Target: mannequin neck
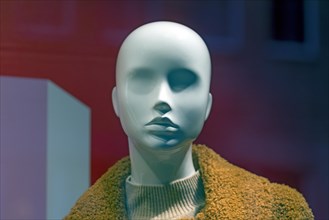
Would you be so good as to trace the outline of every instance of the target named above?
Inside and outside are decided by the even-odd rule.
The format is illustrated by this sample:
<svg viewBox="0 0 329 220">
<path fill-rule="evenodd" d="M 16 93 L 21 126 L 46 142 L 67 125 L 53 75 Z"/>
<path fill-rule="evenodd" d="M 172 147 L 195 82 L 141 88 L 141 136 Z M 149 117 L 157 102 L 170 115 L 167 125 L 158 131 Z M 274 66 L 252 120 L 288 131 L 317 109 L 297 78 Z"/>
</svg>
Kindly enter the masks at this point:
<svg viewBox="0 0 329 220">
<path fill-rule="evenodd" d="M 188 144 L 179 148 L 171 149 L 149 149 L 141 147 L 135 146 L 129 138 L 129 148 L 131 163 L 131 181 L 137 184 L 146 185 L 154 185 L 165 184 L 173 181 L 191 176 L 195 173 L 195 169 L 193 164 L 192 153 L 192 148 L 191 144 Z"/>
</svg>

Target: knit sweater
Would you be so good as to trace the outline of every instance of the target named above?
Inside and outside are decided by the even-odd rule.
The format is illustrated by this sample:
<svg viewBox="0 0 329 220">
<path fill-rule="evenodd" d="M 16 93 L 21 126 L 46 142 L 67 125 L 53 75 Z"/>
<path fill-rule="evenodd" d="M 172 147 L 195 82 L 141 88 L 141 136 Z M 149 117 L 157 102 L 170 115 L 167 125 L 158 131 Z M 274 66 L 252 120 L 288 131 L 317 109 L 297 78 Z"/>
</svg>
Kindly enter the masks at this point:
<svg viewBox="0 0 329 220">
<path fill-rule="evenodd" d="M 274 220 L 305 220 L 314 219 L 312 212 L 304 198 L 299 192 L 285 185 L 269 182 L 269 180 L 251 173 L 228 162 L 217 154 L 212 150 L 202 145 L 193 146 L 193 156 L 195 168 L 200 171 L 205 191 L 205 205 L 197 214 L 195 218 L 210 220 L 214 219 L 237 220 L 244 219 L 265 220 L 269 219 Z M 128 216 L 125 205 L 125 183 L 126 179 L 130 174 L 130 159 L 127 157 L 119 161 L 113 166 L 84 193 L 64 220 L 79 219 L 93 219 L 97 220 L 104 219 L 114 220 L 121 219 L 127 219 Z"/>
<path fill-rule="evenodd" d="M 152 219 L 156 220 L 169 219 L 178 219 L 192 217 L 204 206 L 205 195 L 202 180 L 199 171 L 197 171 L 192 176 L 161 185 L 143 185 L 137 184 L 131 181 L 131 177 L 129 176 L 126 182 L 126 205 L 129 219 L 138 220 Z"/>
</svg>

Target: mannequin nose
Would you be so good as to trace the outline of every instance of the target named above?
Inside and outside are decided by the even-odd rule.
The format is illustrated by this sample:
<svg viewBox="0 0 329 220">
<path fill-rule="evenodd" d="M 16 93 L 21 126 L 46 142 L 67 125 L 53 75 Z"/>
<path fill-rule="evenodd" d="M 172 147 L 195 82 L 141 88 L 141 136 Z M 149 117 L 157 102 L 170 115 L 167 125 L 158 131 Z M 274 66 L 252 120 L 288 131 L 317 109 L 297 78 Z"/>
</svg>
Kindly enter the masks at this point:
<svg viewBox="0 0 329 220">
<path fill-rule="evenodd" d="M 154 109 L 162 115 L 167 113 L 168 112 L 172 110 L 169 104 L 170 102 L 170 94 L 171 92 L 169 86 L 168 87 L 167 83 L 162 83 L 162 84 L 159 89 L 158 97 L 157 102 L 154 107 Z"/>
<path fill-rule="evenodd" d="M 159 102 L 154 106 L 154 110 L 155 110 L 161 114 L 162 115 L 166 114 L 167 112 L 171 111 L 171 108 L 168 103 L 164 102 Z"/>
<path fill-rule="evenodd" d="M 172 97 L 171 92 L 172 92 L 170 88 L 170 87 L 167 82 L 162 82 L 159 87 L 158 90 L 158 102 L 162 102 L 169 103 Z"/>
</svg>

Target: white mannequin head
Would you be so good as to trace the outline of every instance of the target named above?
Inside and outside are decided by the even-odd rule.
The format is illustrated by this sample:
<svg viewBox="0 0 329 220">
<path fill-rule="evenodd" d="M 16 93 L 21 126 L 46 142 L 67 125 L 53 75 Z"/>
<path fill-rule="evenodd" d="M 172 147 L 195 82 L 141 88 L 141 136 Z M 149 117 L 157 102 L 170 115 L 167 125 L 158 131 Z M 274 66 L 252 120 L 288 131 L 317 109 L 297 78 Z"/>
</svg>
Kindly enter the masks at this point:
<svg viewBox="0 0 329 220">
<path fill-rule="evenodd" d="M 197 137 L 201 131 L 204 123 L 208 116 L 212 105 L 212 98 L 209 91 L 211 72 L 211 64 L 209 52 L 204 42 L 198 34 L 186 26 L 171 22 L 154 22 L 142 26 L 133 31 L 125 40 L 121 46 L 117 60 L 116 73 L 116 86 L 113 90 L 112 97 L 115 112 L 120 119 L 123 128 L 129 139 L 135 147 L 154 150 L 160 149 L 164 150 L 174 149 L 191 144 Z"/>
</svg>

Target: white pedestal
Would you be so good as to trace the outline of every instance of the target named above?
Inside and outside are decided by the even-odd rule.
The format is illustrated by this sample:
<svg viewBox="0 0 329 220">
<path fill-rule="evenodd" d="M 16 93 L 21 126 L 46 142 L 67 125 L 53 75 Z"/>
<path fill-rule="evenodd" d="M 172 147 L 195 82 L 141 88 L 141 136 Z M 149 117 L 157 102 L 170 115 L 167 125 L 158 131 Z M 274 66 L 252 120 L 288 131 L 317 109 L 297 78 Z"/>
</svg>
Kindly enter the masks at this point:
<svg viewBox="0 0 329 220">
<path fill-rule="evenodd" d="M 50 81 L 39 79 L 12 77 L 0 77 L 0 166 L 1 171 L 0 194 L 0 219 L 60 219 L 64 217 L 82 193 L 89 187 L 90 181 L 90 109 L 85 105 Z"/>
</svg>

